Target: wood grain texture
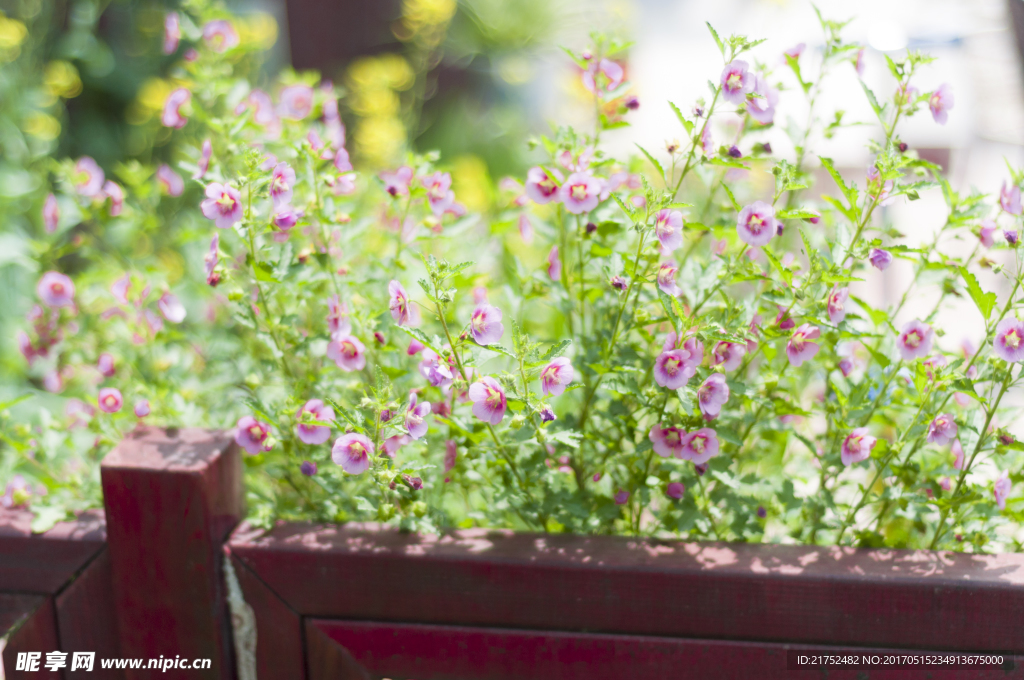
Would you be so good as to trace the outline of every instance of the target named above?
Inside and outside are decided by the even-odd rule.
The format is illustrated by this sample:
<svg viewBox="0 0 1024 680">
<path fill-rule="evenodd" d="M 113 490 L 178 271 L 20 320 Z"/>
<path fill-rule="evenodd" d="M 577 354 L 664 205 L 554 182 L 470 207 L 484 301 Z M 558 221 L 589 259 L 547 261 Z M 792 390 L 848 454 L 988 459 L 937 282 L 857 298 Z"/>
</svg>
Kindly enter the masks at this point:
<svg viewBox="0 0 1024 680">
<path fill-rule="evenodd" d="M 30 527 L 32 513 L 27 510 L 12 510 L 0 508 L 0 591 L 13 591 L 52 594 L 58 591 L 102 549 L 106 537 L 103 510 L 84 512 L 77 521 L 60 523 L 44 534 L 32 534 Z"/>
<path fill-rule="evenodd" d="M 1024 555 L 974 556 L 966 554 L 710 543 L 653 542 L 626 538 L 469 531 L 441 537 L 399 533 L 370 526 L 321 527 L 287 523 L 263 534 L 240 526 L 230 542 L 233 553 L 302 616 L 660 636 L 946 650 L 1024 652 L 1024 626 L 1018 625 L 1024 608 Z"/>
<path fill-rule="evenodd" d="M 249 606 L 253 608 L 257 623 L 256 661 L 258 680 L 292 680 L 305 677 L 305 656 L 302 623 L 300 616 L 290 608 L 274 593 L 244 564 L 232 557 L 235 570 L 244 599 Z"/>
<path fill-rule="evenodd" d="M 241 465 L 238 447 L 228 434 L 194 430 L 164 430 L 142 427 L 134 431 L 103 460 L 101 474 L 106 507 L 108 544 L 114 582 L 113 589 L 122 654 L 129 657 L 170 657 L 211 658 L 212 670 L 127 671 L 127 678 L 215 678 L 227 680 L 232 676 L 233 655 L 221 563 L 221 543 L 244 513 Z"/>
<path fill-rule="evenodd" d="M 365 668 L 355 660 L 349 650 L 339 644 L 328 636 L 321 626 L 317 626 L 310 620 L 306 620 L 305 629 L 308 669 L 308 680 L 371 680 L 371 676 Z"/>
<path fill-rule="evenodd" d="M 703 680 L 729 680 L 755 677 L 761 680 L 895 680 L 915 678 L 934 680 L 1007 680 L 1024 678 L 1024 665 L 1009 670 L 999 667 L 955 669 L 830 669 L 826 675 L 819 670 L 788 670 L 787 644 L 721 641 L 638 636 L 606 635 L 314 619 L 307 624 L 349 651 L 353 658 L 377 678 L 385 676 L 394 680 L 524 680 L 666 680 L 678 678 L 699 678 Z M 828 654 L 885 654 L 887 650 L 817 647 L 800 649 Z"/>
<path fill-rule="evenodd" d="M 95 652 L 97 660 L 92 671 L 77 670 L 73 672 L 65 670 L 65 679 L 70 680 L 123 680 L 125 671 L 117 669 L 101 669 L 98 659 L 121 657 L 114 601 L 112 572 L 109 554 L 104 548 L 55 599 L 56 613 L 61 649 L 66 652 L 85 651 Z"/>
<path fill-rule="evenodd" d="M 46 653 L 60 650 L 52 597 L 37 597 L 35 607 L 10 634 L 2 655 L 6 680 L 61 680 L 63 676 L 60 670 L 48 671 L 45 667 Z M 38 672 L 16 671 L 16 659 L 19 652 L 41 652 L 41 661 Z"/>
</svg>

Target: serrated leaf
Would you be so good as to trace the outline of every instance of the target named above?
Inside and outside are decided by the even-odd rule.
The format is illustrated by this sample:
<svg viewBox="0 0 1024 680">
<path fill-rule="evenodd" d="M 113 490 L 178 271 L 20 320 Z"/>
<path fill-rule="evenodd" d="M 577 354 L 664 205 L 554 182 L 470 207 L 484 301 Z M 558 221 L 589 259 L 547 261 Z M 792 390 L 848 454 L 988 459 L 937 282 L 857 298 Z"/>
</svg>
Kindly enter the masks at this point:
<svg viewBox="0 0 1024 680">
<path fill-rule="evenodd" d="M 787 285 L 792 285 L 793 273 L 782 265 L 766 246 L 762 250 L 762 251 L 772 265 L 779 273 L 785 281 Z"/>
<path fill-rule="evenodd" d="M 434 352 L 439 355 L 441 355 L 441 351 L 436 347 L 434 342 L 429 338 L 420 330 L 416 328 L 411 328 L 407 326 L 398 326 L 398 329 L 415 339 Z"/>
<path fill-rule="evenodd" d="M 739 213 L 742 209 L 736 200 L 732 192 L 727 185 L 723 182 L 721 185 L 725 191 L 734 209 Z"/>
<path fill-rule="evenodd" d="M 549 361 L 563 354 L 566 348 L 570 346 L 572 342 L 571 340 L 563 340 L 550 348 L 540 359 L 542 361 Z"/>
<path fill-rule="evenodd" d="M 781 210 L 776 213 L 776 217 L 783 219 L 808 219 L 821 216 L 817 212 L 805 209 L 792 209 L 790 210 Z"/>
<path fill-rule="evenodd" d="M 960 266 L 958 269 L 967 286 L 968 293 L 978 308 L 982 315 L 984 320 L 987 322 L 996 303 L 996 294 L 992 292 L 984 292 L 981 288 L 975 276 L 964 267 Z"/>
<path fill-rule="evenodd" d="M 263 282 L 280 283 L 280 280 L 274 276 L 273 268 L 266 262 L 260 261 L 253 268 L 254 275 L 257 281 Z"/>
<path fill-rule="evenodd" d="M 645 149 L 638 144 L 635 144 L 637 147 L 652 164 L 658 172 L 661 179 L 664 184 L 667 184 L 667 182 L 664 170 L 660 163 Z"/>
<path fill-rule="evenodd" d="M 674 103 L 670 101 L 668 103 L 679 121 L 687 132 L 688 134 L 692 134 L 694 124 L 685 118 L 681 111 Z"/>
<path fill-rule="evenodd" d="M 571 430 L 563 430 L 551 434 L 546 437 L 551 441 L 558 442 L 575 449 L 579 447 L 579 443 L 583 436 L 581 433 Z"/>
<path fill-rule="evenodd" d="M 495 344 L 489 345 L 476 345 L 479 347 L 500 354 L 504 355 L 511 358 L 516 359 L 516 355 L 511 352 L 505 348 L 499 345 Z"/>
<path fill-rule="evenodd" d="M 718 34 L 709 22 L 705 22 L 715 42 L 723 57 L 725 57 L 725 47 Z"/>
</svg>

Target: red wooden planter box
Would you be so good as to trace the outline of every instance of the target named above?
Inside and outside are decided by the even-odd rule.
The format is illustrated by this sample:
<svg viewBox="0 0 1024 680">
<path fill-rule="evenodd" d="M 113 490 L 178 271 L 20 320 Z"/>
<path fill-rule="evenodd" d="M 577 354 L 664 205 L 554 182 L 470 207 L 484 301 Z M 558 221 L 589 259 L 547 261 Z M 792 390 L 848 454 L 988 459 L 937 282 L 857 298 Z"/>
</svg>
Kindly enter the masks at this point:
<svg viewBox="0 0 1024 680">
<path fill-rule="evenodd" d="M 140 429 L 110 454 L 103 466 L 107 544 L 100 533 L 74 539 L 65 527 L 38 538 L 0 526 L 0 630 L 23 618 L 3 657 L 10 677 L 41 677 L 11 671 L 15 652 L 90 649 L 72 645 L 93 644 L 99 656 L 210 658 L 209 670 L 127 670 L 126 678 L 231 678 L 247 680 L 253 645 L 258 680 L 379 678 L 429 680 L 728 678 L 1024 678 L 1024 555 L 989 555 L 668 541 L 466 530 L 443 536 L 422 536 L 367 525 L 327 526 L 284 524 L 264 533 L 237 522 L 243 516 L 240 453 L 228 435 L 191 430 L 167 431 Z M 930 653 L 999 653 L 1002 665 L 912 668 L 884 666 L 894 658 Z M 226 555 L 255 622 L 255 636 L 232 641 L 223 560 Z M 877 656 L 878 666 L 791 669 L 795 653 L 847 661 Z M 86 611 L 93 628 L 78 625 Z"/>
</svg>

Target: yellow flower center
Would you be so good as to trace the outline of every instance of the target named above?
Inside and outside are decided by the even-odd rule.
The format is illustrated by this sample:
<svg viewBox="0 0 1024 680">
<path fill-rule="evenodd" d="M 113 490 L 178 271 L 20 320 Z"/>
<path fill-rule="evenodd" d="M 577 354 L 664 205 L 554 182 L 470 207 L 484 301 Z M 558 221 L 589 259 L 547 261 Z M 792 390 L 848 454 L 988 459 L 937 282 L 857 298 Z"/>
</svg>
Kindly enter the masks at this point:
<svg viewBox="0 0 1024 680">
<path fill-rule="evenodd" d="M 1015 329 L 1009 332 L 1005 337 L 1005 343 L 1008 348 L 1015 350 L 1021 346 L 1022 339 L 1017 330 Z"/>
<path fill-rule="evenodd" d="M 727 89 L 734 90 L 739 89 L 742 85 L 742 76 L 738 73 L 732 73 L 727 77 L 726 81 L 726 85 Z"/>
<path fill-rule="evenodd" d="M 250 437 L 257 440 L 263 438 L 263 432 L 261 428 L 257 425 L 253 425 L 248 429 Z"/>
<path fill-rule="evenodd" d="M 918 331 L 911 331 L 907 336 L 906 345 L 911 348 L 916 348 L 921 344 L 922 338 Z"/>
<path fill-rule="evenodd" d="M 234 207 L 235 203 L 234 199 L 226 192 L 223 192 L 220 198 L 216 201 L 219 206 L 223 209 L 231 209 Z"/>
<path fill-rule="evenodd" d="M 702 436 L 697 436 L 692 439 L 690 445 L 691 448 L 698 453 L 703 453 L 706 443 L 706 437 Z"/>
<path fill-rule="evenodd" d="M 577 184 L 572 186 L 570 191 L 571 197 L 575 200 L 583 200 L 587 198 L 587 189 L 586 185 L 582 184 Z"/>
</svg>

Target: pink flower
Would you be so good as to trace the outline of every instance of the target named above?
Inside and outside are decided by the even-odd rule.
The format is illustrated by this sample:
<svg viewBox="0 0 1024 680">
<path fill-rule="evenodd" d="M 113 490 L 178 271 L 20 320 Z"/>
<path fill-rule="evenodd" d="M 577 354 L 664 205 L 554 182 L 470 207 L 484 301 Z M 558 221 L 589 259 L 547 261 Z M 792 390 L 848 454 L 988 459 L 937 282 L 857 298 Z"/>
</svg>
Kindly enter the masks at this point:
<svg viewBox="0 0 1024 680">
<path fill-rule="evenodd" d="M 293 194 L 292 188 L 296 179 L 295 171 L 286 163 L 283 162 L 276 165 L 272 174 L 270 185 L 270 193 L 274 206 L 278 207 L 289 204 Z"/>
<path fill-rule="evenodd" d="M 214 286 L 218 284 L 221 277 L 215 272 L 219 259 L 219 237 L 216 233 L 212 239 L 209 251 L 204 257 L 205 271 L 208 285 Z"/>
<path fill-rule="evenodd" d="M 272 216 L 272 222 L 274 226 L 281 230 L 286 231 L 294 227 L 303 215 L 303 211 L 297 211 L 289 205 L 282 205 L 277 207 Z M 283 237 L 287 240 L 287 234 Z"/>
<path fill-rule="evenodd" d="M 595 92 L 597 86 L 595 82 L 599 74 L 604 75 L 607 81 L 603 89 L 610 92 L 616 89 L 622 82 L 624 75 L 624 71 L 621 65 L 608 59 L 601 59 L 599 63 L 592 62 L 583 74 L 582 79 L 584 87 L 590 92 Z"/>
<path fill-rule="evenodd" d="M 870 455 L 871 451 L 877 443 L 877 439 L 869 434 L 868 428 L 855 428 L 845 439 L 841 448 L 841 460 L 844 465 L 849 466 L 867 459 Z"/>
<path fill-rule="evenodd" d="M 108 353 L 103 353 L 98 357 L 97 366 L 97 370 L 105 377 L 112 377 L 116 372 L 114 357 Z"/>
<path fill-rule="evenodd" d="M 280 122 L 274 109 L 272 100 L 267 93 L 258 89 L 254 89 L 249 95 L 244 105 L 239 113 L 249 106 L 253 107 L 254 110 L 253 121 L 259 125 L 266 127 L 278 127 Z"/>
<path fill-rule="evenodd" d="M 151 414 L 151 409 L 149 401 L 142 398 L 135 403 L 133 410 L 137 418 L 143 418 Z"/>
<path fill-rule="evenodd" d="M 667 254 L 681 247 L 683 242 L 682 232 L 683 224 L 682 212 L 676 210 L 662 209 L 657 213 L 655 225 L 655 233 L 661 245 L 663 253 Z"/>
<path fill-rule="evenodd" d="M 589 212 L 596 208 L 600 200 L 601 188 L 601 182 L 587 172 L 575 172 L 569 176 L 559 189 L 559 197 L 568 212 L 575 214 L 581 214 Z"/>
<path fill-rule="evenodd" d="M 993 488 L 994 499 L 1000 510 L 1005 510 L 1006 505 L 1006 501 L 1012 490 L 1012 483 L 1008 475 L 1008 471 L 1004 471 L 994 483 Z"/>
<path fill-rule="evenodd" d="M 158 169 L 156 173 L 156 178 L 163 192 L 168 195 L 174 197 L 179 196 L 183 193 L 184 187 L 184 179 L 179 175 L 168 165 L 162 164 Z"/>
<path fill-rule="evenodd" d="M 681 499 L 685 493 L 685 487 L 682 483 L 676 482 L 670 482 L 666 488 L 666 495 L 676 500 Z"/>
<path fill-rule="evenodd" d="M 199 179 L 203 178 L 208 170 L 211 157 L 212 157 L 212 142 L 207 138 L 202 144 L 201 155 L 197 163 L 197 170 L 192 177 L 194 179 Z"/>
<path fill-rule="evenodd" d="M 709 157 L 713 154 L 714 148 L 714 141 L 712 137 L 710 119 L 704 123 L 705 124 L 702 129 L 700 140 L 702 152 Z"/>
<path fill-rule="evenodd" d="M 871 165 L 868 169 L 866 175 L 867 185 L 866 189 L 869 196 L 874 199 L 878 206 L 886 206 L 894 202 L 895 198 L 891 196 L 894 185 L 893 180 L 882 181 L 879 169 L 875 165 Z"/>
<path fill-rule="evenodd" d="M 87 197 L 96 197 L 102 194 L 105 176 L 103 171 L 91 157 L 85 156 L 79 158 L 74 167 L 73 183 L 78 194 Z"/>
<path fill-rule="evenodd" d="M 366 436 L 356 433 L 348 433 L 336 439 L 332 448 L 332 460 L 341 467 L 347 474 L 359 475 L 367 471 L 370 466 L 370 455 L 373 450 L 373 444 Z"/>
<path fill-rule="evenodd" d="M 206 187 L 205 194 L 207 198 L 201 202 L 201 207 L 204 217 L 214 221 L 216 226 L 223 229 L 228 228 L 243 218 L 243 211 L 240 193 L 234 188 L 228 185 L 223 185 L 219 183 L 212 183 Z"/>
<path fill-rule="evenodd" d="M 481 304 L 473 311 L 470 327 L 471 334 L 476 342 L 481 345 L 489 345 L 498 342 L 503 335 L 502 312 L 497 308 L 488 304 Z"/>
<path fill-rule="evenodd" d="M 520 213 L 518 220 L 518 227 L 520 235 L 524 243 L 528 245 L 532 243 L 534 234 L 533 227 L 526 213 Z"/>
<path fill-rule="evenodd" d="M 927 439 L 928 443 L 935 443 L 943 446 L 956 438 L 958 429 L 952 414 L 943 414 L 936 417 L 929 425 Z"/>
<path fill-rule="evenodd" d="M 673 297 L 678 297 L 683 292 L 677 285 L 675 278 L 678 269 L 673 261 L 669 261 L 661 264 L 657 276 L 657 282 L 660 289 L 666 294 Z"/>
<path fill-rule="evenodd" d="M 776 107 L 778 103 L 779 95 L 778 90 L 769 86 L 763 76 L 756 76 L 752 92 L 754 96 L 749 99 L 746 104 L 746 110 L 752 118 L 763 125 L 769 125 L 773 122 Z"/>
<path fill-rule="evenodd" d="M 528 171 L 525 186 L 526 195 L 537 204 L 545 204 L 558 198 L 559 184 L 563 178 L 560 172 L 556 170 L 548 171 L 538 166 L 532 168 Z"/>
<path fill-rule="evenodd" d="M 952 490 L 952 481 L 949 476 L 944 476 L 938 480 L 939 487 L 948 492 L 948 491 Z"/>
<path fill-rule="evenodd" d="M 435 172 L 423 180 L 423 184 L 427 192 L 427 196 L 428 202 L 434 215 L 438 217 L 442 216 L 449 207 L 451 206 L 455 199 L 454 192 L 450 189 L 452 181 L 449 173 Z"/>
<path fill-rule="evenodd" d="M 789 310 L 780 306 L 777 306 L 778 312 L 775 322 L 779 329 L 780 330 L 788 330 L 795 327 L 795 323 L 789 314 Z"/>
<path fill-rule="evenodd" d="M 766 245 L 777 234 L 778 222 L 774 217 L 774 208 L 770 205 L 761 201 L 756 201 L 742 209 L 738 216 L 737 223 L 737 231 L 740 238 L 749 245 L 758 247 Z"/>
<path fill-rule="evenodd" d="M 542 386 L 542 391 L 543 395 L 559 396 L 564 393 L 566 386 L 570 384 L 574 377 L 574 370 L 570 360 L 565 357 L 560 357 L 555 359 L 543 368 L 540 375 Z"/>
<path fill-rule="evenodd" d="M 552 246 L 552 247 L 547 258 L 548 265 L 547 270 L 547 274 L 552 281 L 556 281 L 560 280 L 562 268 L 562 264 L 560 259 L 558 246 Z"/>
<path fill-rule="evenodd" d="M 981 221 L 981 226 L 979 236 L 981 243 L 987 248 L 991 248 L 994 244 L 993 234 L 999 229 L 997 225 L 993 220 L 987 219 Z"/>
<path fill-rule="evenodd" d="M 934 333 L 931 327 L 918 320 L 906 323 L 897 339 L 897 345 L 903 359 L 907 361 L 926 357 L 932 349 Z"/>
<path fill-rule="evenodd" d="M 443 472 L 446 474 L 450 472 L 456 466 L 458 452 L 457 451 L 457 443 L 453 440 L 446 440 L 445 445 L 445 454 L 443 464 Z"/>
<path fill-rule="evenodd" d="M 442 388 L 448 387 L 452 382 L 454 378 L 450 365 L 437 354 L 428 348 L 423 350 L 422 358 L 419 364 L 419 370 L 421 374 L 432 386 Z"/>
<path fill-rule="evenodd" d="M 683 386 L 695 375 L 698 362 L 693 361 L 690 352 L 681 348 L 661 352 L 656 359 L 653 371 L 655 380 L 660 386 L 675 390 Z"/>
<path fill-rule="evenodd" d="M 1005 318 L 997 326 L 993 346 L 995 352 L 999 357 L 1008 362 L 1019 362 L 1024 361 L 1024 322 L 1014 318 Z"/>
<path fill-rule="evenodd" d="M 503 420 L 507 405 L 505 393 L 497 381 L 490 377 L 485 377 L 469 386 L 468 396 L 473 403 L 472 411 L 477 418 L 492 425 L 497 425 Z"/>
<path fill-rule="evenodd" d="M 47 306 L 55 308 L 60 307 L 69 307 L 74 305 L 75 287 L 70 278 L 65 275 L 55 271 L 48 271 L 42 276 L 37 285 L 37 293 L 40 298 Z"/>
<path fill-rule="evenodd" d="M 167 55 L 173 54 L 177 49 L 181 35 L 179 17 L 176 12 L 170 12 L 165 16 L 164 30 L 163 53 Z"/>
<path fill-rule="evenodd" d="M 1008 186 L 1004 180 L 1001 188 L 1000 195 L 1000 205 L 1003 211 L 1013 215 L 1020 215 L 1022 212 L 1021 197 L 1021 190 L 1016 184 Z"/>
<path fill-rule="evenodd" d="M 414 172 L 409 166 L 403 166 L 392 172 L 380 172 L 380 179 L 384 182 L 387 193 L 394 197 L 407 195 L 409 191 L 409 185 L 412 179 Z"/>
<path fill-rule="evenodd" d="M 11 481 L 6 486 L 3 494 L 0 498 L 0 506 L 7 509 L 18 508 L 27 508 L 32 495 L 32 490 L 30 485 L 26 479 L 20 474 L 12 475 Z"/>
<path fill-rule="evenodd" d="M 1016 246 L 1019 237 L 1017 230 L 1004 230 L 1003 233 L 1004 238 L 1008 244 L 1012 246 Z"/>
<path fill-rule="evenodd" d="M 745 346 L 736 343 L 721 341 L 714 348 L 712 354 L 712 366 L 722 365 L 726 372 L 735 370 L 739 367 L 746 352 Z"/>
<path fill-rule="evenodd" d="M 827 307 L 830 320 L 833 324 L 839 324 L 845 319 L 846 313 L 845 305 L 849 297 L 849 287 L 840 288 L 836 285 L 829 295 Z"/>
<path fill-rule="evenodd" d="M 722 96 L 727 102 L 738 105 L 744 102 L 747 94 L 753 90 L 755 83 L 755 77 L 747 71 L 748 63 L 742 60 L 734 60 L 726 66 L 721 75 Z"/>
<path fill-rule="evenodd" d="M 410 340 L 410 342 L 407 351 L 407 356 L 414 356 L 425 348 L 423 344 L 414 338 Z"/>
<path fill-rule="evenodd" d="M 122 304 L 127 305 L 128 303 L 128 295 L 131 285 L 131 280 L 129 274 L 126 273 L 124 276 L 114 282 L 111 286 L 111 291 L 115 298 Z"/>
<path fill-rule="evenodd" d="M 184 307 L 176 296 L 169 292 L 165 292 L 157 302 L 159 310 L 166 320 L 172 323 L 181 323 L 186 316 L 186 311 Z"/>
<path fill-rule="evenodd" d="M 679 457 L 690 461 L 697 465 L 702 465 L 718 454 L 720 448 L 716 432 L 709 428 L 702 428 L 694 432 L 687 434 L 682 442 L 682 449 Z"/>
<path fill-rule="evenodd" d="M 302 406 L 296 414 L 299 421 L 296 427 L 296 433 L 299 439 L 306 444 L 317 445 L 323 444 L 329 439 L 331 432 L 330 426 L 309 424 L 309 421 L 329 422 L 335 420 L 335 414 L 332 407 L 317 399 L 310 399 Z"/>
<path fill-rule="evenodd" d="M 165 103 L 161 118 L 163 126 L 179 129 L 185 126 L 189 120 L 181 114 L 181 109 L 191 101 L 191 92 L 185 88 L 178 88 L 170 93 Z"/>
<path fill-rule="evenodd" d="M 949 85 L 944 82 L 940 87 L 931 94 L 929 98 L 929 107 L 934 120 L 941 125 L 945 125 L 948 118 L 948 111 L 954 107 L 954 99 L 953 94 Z"/>
<path fill-rule="evenodd" d="M 278 113 L 283 119 L 300 120 L 305 118 L 311 113 L 313 104 L 313 89 L 305 85 L 295 85 L 284 88 L 281 92 Z"/>
<path fill-rule="evenodd" d="M 108 180 L 104 183 L 102 194 L 111 200 L 109 211 L 109 215 L 113 217 L 120 215 L 123 209 L 124 195 L 123 189 L 115 182 Z"/>
<path fill-rule="evenodd" d="M 389 307 L 393 320 L 400 326 L 409 324 L 410 318 L 409 300 L 406 291 L 400 282 L 393 280 L 389 282 L 388 290 L 389 292 Z"/>
<path fill-rule="evenodd" d="M 351 333 L 351 323 L 349 318 L 347 306 L 339 300 L 336 295 L 330 297 L 328 301 L 328 314 L 327 319 L 329 331 L 332 338 L 342 337 Z"/>
<path fill-rule="evenodd" d="M 891 263 L 894 257 L 887 251 L 879 248 L 875 248 L 870 252 L 869 259 L 870 264 L 881 271 L 884 271 Z"/>
<path fill-rule="evenodd" d="M 866 65 L 864 61 L 864 54 L 865 50 L 862 46 L 858 51 L 854 60 L 855 70 L 859 78 L 863 77 Z"/>
<path fill-rule="evenodd" d="M 222 53 L 238 45 L 240 41 L 237 33 L 232 24 L 226 20 L 214 20 L 205 24 L 203 28 L 203 38 L 209 48 L 215 52 Z"/>
<path fill-rule="evenodd" d="M 629 499 L 630 493 L 626 490 L 620 488 L 613 498 L 616 505 L 623 505 L 627 503 Z"/>
<path fill-rule="evenodd" d="M 406 410 L 405 426 L 413 440 L 419 439 L 426 435 L 428 430 L 428 426 L 425 419 L 431 412 L 431 405 L 429 402 L 417 403 L 417 395 L 411 392 L 409 405 Z"/>
<path fill-rule="evenodd" d="M 58 226 L 60 215 L 60 210 L 55 195 L 50 193 L 45 200 L 42 212 L 44 226 L 46 233 L 54 233 Z"/>
<path fill-rule="evenodd" d="M 784 51 L 784 55 L 790 57 L 794 59 L 799 59 L 806 47 L 806 43 L 801 42 L 793 47 L 788 49 Z"/>
<path fill-rule="evenodd" d="M 722 406 L 729 400 L 730 392 L 724 375 L 720 373 L 712 373 L 699 388 L 697 393 L 698 397 L 699 409 L 706 420 L 713 420 L 720 414 Z"/>
<path fill-rule="evenodd" d="M 122 393 L 116 388 L 104 388 L 99 391 L 98 398 L 98 404 L 100 409 L 107 413 L 115 413 L 121 410 L 123 403 Z"/>
<path fill-rule="evenodd" d="M 819 345 L 810 341 L 820 337 L 820 329 L 810 324 L 804 324 L 795 330 L 786 347 L 786 353 L 790 363 L 793 367 L 798 367 L 815 356 L 820 349 Z"/>
<path fill-rule="evenodd" d="M 354 336 L 348 335 L 331 340 L 327 347 L 327 357 L 335 362 L 338 367 L 346 372 L 362 370 L 366 365 L 365 346 Z"/>
</svg>

